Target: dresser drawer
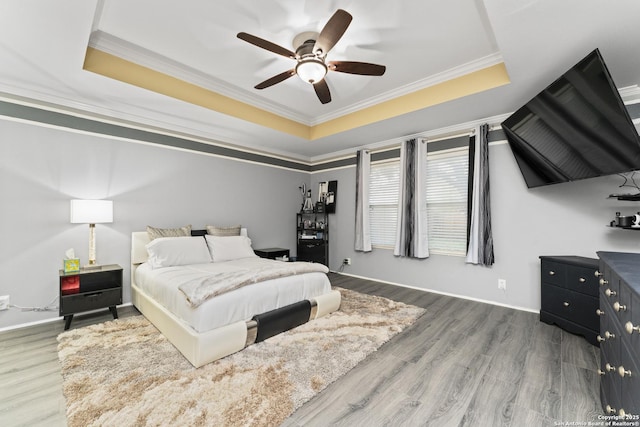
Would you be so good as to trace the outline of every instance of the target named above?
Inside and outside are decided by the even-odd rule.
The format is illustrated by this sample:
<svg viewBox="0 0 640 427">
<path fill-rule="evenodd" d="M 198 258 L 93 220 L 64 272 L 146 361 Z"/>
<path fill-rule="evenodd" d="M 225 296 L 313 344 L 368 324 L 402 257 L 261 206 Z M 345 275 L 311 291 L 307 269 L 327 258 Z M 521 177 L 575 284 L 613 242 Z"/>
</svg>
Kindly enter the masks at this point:
<svg viewBox="0 0 640 427">
<path fill-rule="evenodd" d="M 628 344 L 632 353 L 636 359 L 634 360 L 640 360 L 640 297 L 635 294 L 632 294 L 630 300 L 631 300 L 630 307 L 627 308 L 628 319 L 621 325 L 624 330 L 625 340 Z M 628 332 L 630 328 L 631 333 Z"/>
<path fill-rule="evenodd" d="M 599 282 L 600 293 L 604 295 L 606 300 L 611 304 L 613 304 L 612 297 L 619 295 L 620 283 L 620 279 L 617 274 L 613 271 L 606 265 L 601 265 L 599 271 L 602 272 Z"/>
<path fill-rule="evenodd" d="M 543 282 L 542 286 L 541 305 L 542 310 L 583 326 L 595 331 L 599 329 L 599 318 L 595 313 L 598 308 L 599 302 L 597 298 L 570 290 L 549 284 Z"/>
<path fill-rule="evenodd" d="M 588 263 L 586 261 L 573 263 L 570 261 L 561 262 L 543 258 L 541 262 L 541 281 L 586 294 L 596 297 L 598 294 L 598 278 L 594 275 L 598 267 L 594 259 L 592 265 L 584 265 Z M 569 260 L 572 257 L 564 257 Z M 575 257 L 577 260 L 582 258 Z"/>
<path fill-rule="evenodd" d="M 601 398 L 604 411 L 608 411 L 608 405 L 616 409 L 616 415 L 640 415 L 640 331 L 633 328 L 640 327 L 640 254 L 612 252 L 597 252 L 601 259 L 600 270 L 603 274 L 603 283 L 600 287 L 600 305 L 605 314 L 601 318 L 601 329 L 600 334 L 605 340 L 601 342 L 601 367 L 607 371 L 601 379 Z M 611 334 L 615 338 L 608 338 Z M 609 375 L 612 371 L 616 375 Z"/>
<path fill-rule="evenodd" d="M 568 265 L 566 272 L 566 287 L 570 289 L 596 297 L 598 296 L 598 278 L 595 277 L 596 268 L 590 268 Z"/>
<path fill-rule="evenodd" d="M 620 353 L 620 344 L 622 339 L 621 332 L 618 328 L 615 321 L 609 317 L 609 319 L 602 322 L 601 325 L 601 329 L 599 335 L 601 341 L 600 343 L 601 359 L 603 363 L 602 371 L 609 372 L 606 367 L 607 363 L 616 369 L 621 364 Z"/>
<path fill-rule="evenodd" d="M 297 261 L 308 261 L 312 262 L 325 263 L 325 253 L 326 245 L 324 241 L 320 240 L 312 240 L 308 241 L 302 241 L 298 244 L 297 251 Z"/>
<path fill-rule="evenodd" d="M 616 373 L 620 378 L 621 394 L 620 392 L 621 402 L 621 407 L 627 415 L 629 414 L 640 415 L 640 370 L 637 363 L 632 359 L 630 349 L 622 347 L 621 362 Z"/>
<path fill-rule="evenodd" d="M 115 306 L 122 304 L 121 288 L 116 288 L 88 293 L 65 296 L 61 297 L 60 315 L 65 315 L 85 311 Z"/>
<path fill-rule="evenodd" d="M 566 278 L 566 265 L 559 263 L 545 260 L 541 260 L 541 281 L 543 282 L 555 284 L 559 286 L 564 286 Z"/>
<path fill-rule="evenodd" d="M 601 359 L 600 372 L 600 382 L 601 400 L 602 408 L 606 411 L 607 406 L 616 409 L 616 414 L 621 404 L 618 387 L 619 378 L 618 374 L 615 370 L 607 372 L 606 362 L 604 356 Z"/>
</svg>

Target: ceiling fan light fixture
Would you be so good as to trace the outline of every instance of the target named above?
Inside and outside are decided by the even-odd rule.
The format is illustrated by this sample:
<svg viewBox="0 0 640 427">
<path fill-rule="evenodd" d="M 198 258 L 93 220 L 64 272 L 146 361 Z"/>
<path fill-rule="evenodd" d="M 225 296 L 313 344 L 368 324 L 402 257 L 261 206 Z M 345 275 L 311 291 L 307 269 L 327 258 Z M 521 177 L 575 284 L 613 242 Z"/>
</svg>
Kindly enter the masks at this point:
<svg viewBox="0 0 640 427">
<path fill-rule="evenodd" d="M 296 67 L 296 73 L 304 82 L 312 84 L 316 83 L 322 80 L 325 76 L 327 72 L 327 67 L 324 62 L 320 60 L 315 58 L 309 59 L 304 59 L 299 62 Z"/>
</svg>

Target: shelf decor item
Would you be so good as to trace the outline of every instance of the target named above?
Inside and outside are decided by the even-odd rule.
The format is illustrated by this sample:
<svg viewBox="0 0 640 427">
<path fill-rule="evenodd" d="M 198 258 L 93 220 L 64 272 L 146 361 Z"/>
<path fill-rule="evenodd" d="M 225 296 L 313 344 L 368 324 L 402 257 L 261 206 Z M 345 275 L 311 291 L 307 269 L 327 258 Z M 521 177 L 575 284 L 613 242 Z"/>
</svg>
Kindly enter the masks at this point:
<svg viewBox="0 0 640 427">
<path fill-rule="evenodd" d="M 113 223 L 113 202 L 109 200 L 81 200 L 75 199 L 70 201 L 70 223 L 82 223 L 89 224 L 89 260 L 88 265 L 84 268 L 95 268 L 98 266 L 96 262 L 95 237 L 95 224 L 100 223 Z"/>
<path fill-rule="evenodd" d="M 313 213 L 314 209 L 314 205 L 311 198 L 311 190 L 307 190 L 307 194 L 305 199 L 304 202 L 302 210 L 305 213 Z"/>
</svg>

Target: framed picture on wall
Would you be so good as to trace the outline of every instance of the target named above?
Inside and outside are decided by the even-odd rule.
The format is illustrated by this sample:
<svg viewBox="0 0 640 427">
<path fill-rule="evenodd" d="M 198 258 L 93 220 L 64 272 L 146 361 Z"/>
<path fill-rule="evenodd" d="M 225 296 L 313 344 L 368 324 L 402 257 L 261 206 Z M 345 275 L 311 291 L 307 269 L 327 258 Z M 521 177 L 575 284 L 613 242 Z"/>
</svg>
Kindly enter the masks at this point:
<svg viewBox="0 0 640 427">
<path fill-rule="evenodd" d="M 324 205 L 327 213 L 335 213 L 337 196 L 337 179 L 332 181 L 325 181 L 319 183 L 318 202 Z"/>
</svg>

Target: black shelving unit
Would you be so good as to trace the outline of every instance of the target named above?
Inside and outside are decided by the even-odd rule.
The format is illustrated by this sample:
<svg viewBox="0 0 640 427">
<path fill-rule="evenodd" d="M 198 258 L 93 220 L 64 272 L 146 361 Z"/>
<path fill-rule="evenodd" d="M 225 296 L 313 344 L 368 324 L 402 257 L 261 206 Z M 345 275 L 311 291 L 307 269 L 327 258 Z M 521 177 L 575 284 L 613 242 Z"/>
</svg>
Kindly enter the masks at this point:
<svg viewBox="0 0 640 427">
<path fill-rule="evenodd" d="M 297 261 L 303 261 L 316 262 L 328 266 L 329 258 L 329 218 L 327 212 L 300 212 L 296 214 L 297 234 Z"/>
</svg>

